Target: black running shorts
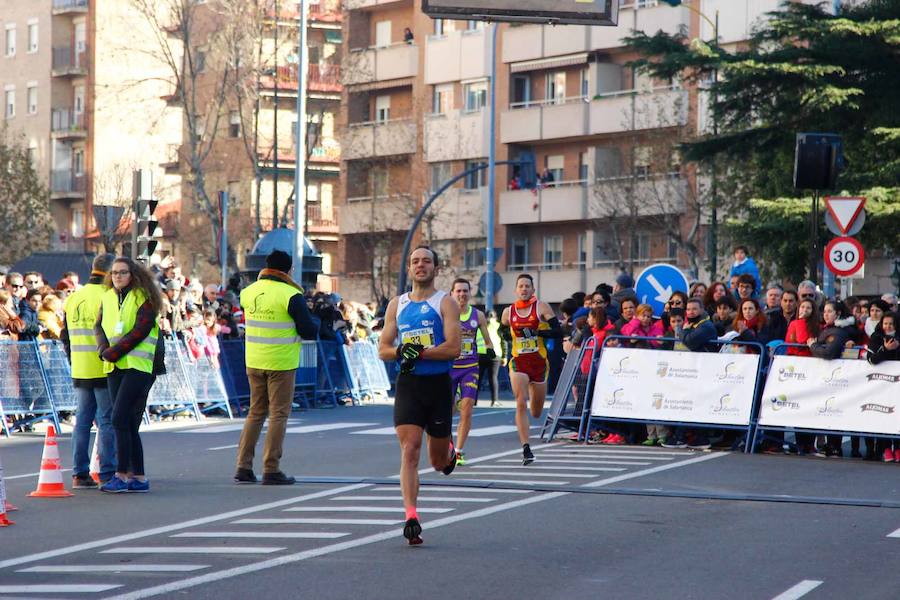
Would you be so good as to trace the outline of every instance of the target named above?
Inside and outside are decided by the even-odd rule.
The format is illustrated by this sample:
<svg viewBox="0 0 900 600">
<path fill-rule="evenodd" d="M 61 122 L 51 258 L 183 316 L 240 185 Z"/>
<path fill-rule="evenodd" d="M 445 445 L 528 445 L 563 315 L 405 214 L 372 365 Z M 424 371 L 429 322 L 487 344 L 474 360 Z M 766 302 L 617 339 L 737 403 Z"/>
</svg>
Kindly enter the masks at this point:
<svg viewBox="0 0 900 600">
<path fill-rule="evenodd" d="M 394 425 L 415 425 L 423 428 L 429 436 L 437 438 L 450 437 L 451 433 L 453 394 L 450 373 L 431 375 L 399 374 L 397 380 L 394 407 Z"/>
</svg>

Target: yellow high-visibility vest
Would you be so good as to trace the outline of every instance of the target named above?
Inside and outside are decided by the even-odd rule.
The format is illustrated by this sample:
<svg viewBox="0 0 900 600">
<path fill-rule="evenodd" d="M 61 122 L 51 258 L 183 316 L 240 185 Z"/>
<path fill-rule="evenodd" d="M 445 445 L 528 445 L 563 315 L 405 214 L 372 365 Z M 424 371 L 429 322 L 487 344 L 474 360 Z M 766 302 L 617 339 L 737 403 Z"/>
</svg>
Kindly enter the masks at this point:
<svg viewBox="0 0 900 600">
<path fill-rule="evenodd" d="M 99 357 L 94 328 L 100 309 L 102 297 L 106 290 L 103 285 L 89 283 L 66 298 L 65 304 L 66 324 L 69 336 L 71 355 L 71 374 L 74 379 L 95 379 L 106 378 L 103 362 Z"/>
<path fill-rule="evenodd" d="M 134 289 L 129 290 L 120 308 L 117 293 L 114 288 L 110 288 L 102 295 L 102 317 L 101 326 L 111 346 L 117 343 L 123 336 L 134 328 L 138 310 L 146 301 L 146 296 L 143 291 Z M 114 367 L 121 369 L 133 369 L 152 374 L 155 351 L 158 338 L 158 326 L 155 322 L 153 328 L 148 336 L 127 354 L 114 364 L 106 361 L 102 362 L 106 373 L 112 372 Z"/>
<path fill-rule="evenodd" d="M 294 320 L 287 311 L 291 298 L 300 293 L 295 287 L 279 281 L 264 279 L 255 282 L 243 290 L 240 295 L 240 303 L 245 313 L 246 320 L 245 339 L 245 367 L 264 370 L 281 371 L 297 369 L 300 361 L 301 339 L 297 332 Z"/>
</svg>

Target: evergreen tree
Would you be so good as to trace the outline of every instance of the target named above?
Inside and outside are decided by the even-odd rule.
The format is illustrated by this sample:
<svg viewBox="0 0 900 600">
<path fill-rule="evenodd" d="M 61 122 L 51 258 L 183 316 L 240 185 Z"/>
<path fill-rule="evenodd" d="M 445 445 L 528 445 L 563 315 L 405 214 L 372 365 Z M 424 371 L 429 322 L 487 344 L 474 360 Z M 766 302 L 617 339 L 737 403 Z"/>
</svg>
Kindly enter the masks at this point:
<svg viewBox="0 0 900 600">
<path fill-rule="evenodd" d="M 34 252 L 44 250 L 48 247 L 51 234 L 53 230 L 53 222 L 49 209 L 49 192 L 38 176 L 27 149 L 20 139 L 16 139 L 5 126 L 0 129 L 0 241 L 0 263 L 10 264 Z"/>
</svg>

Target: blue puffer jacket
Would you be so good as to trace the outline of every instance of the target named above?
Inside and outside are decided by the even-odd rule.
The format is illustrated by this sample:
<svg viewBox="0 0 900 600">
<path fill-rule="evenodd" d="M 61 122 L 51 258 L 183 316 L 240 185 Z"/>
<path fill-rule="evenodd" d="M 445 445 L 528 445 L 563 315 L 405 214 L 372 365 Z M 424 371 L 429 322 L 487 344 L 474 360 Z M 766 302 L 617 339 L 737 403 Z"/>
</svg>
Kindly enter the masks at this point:
<svg viewBox="0 0 900 600">
<path fill-rule="evenodd" d="M 761 290 L 761 282 L 758 268 L 755 262 L 751 257 L 747 257 L 741 264 L 734 263 L 731 268 L 729 275 L 729 281 L 735 276 L 739 276 L 745 274 L 749 274 L 753 276 L 756 283 L 754 291 L 754 297 Z"/>
</svg>

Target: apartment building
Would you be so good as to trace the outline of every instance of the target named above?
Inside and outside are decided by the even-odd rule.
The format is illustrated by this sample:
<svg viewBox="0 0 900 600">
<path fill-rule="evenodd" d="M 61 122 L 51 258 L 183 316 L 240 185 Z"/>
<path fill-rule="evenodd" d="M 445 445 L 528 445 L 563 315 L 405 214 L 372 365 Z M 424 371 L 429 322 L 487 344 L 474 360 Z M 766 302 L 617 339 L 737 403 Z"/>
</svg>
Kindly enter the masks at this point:
<svg viewBox="0 0 900 600">
<path fill-rule="evenodd" d="M 767 12 L 778 9 L 778 0 L 688 0 L 689 6 L 672 7 L 656 0 L 622 0 L 618 27 L 550 26 L 535 24 L 501 24 L 496 55 L 497 160 L 531 160 L 542 177 L 539 185 L 527 189 L 519 168 L 500 167 L 497 174 L 495 247 L 500 249 L 497 268 L 503 282 L 495 300 L 501 304 L 512 302 L 515 279 L 521 271 L 534 273 L 541 298 L 557 303 L 573 292 L 614 280 L 621 268 L 638 271 L 650 263 L 669 262 L 708 280 L 709 176 L 683 165 L 674 144 L 710 129 L 705 92 L 677 81 L 655 81 L 627 66 L 632 59 L 622 40 L 633 31 L 679 33 L 708 40 L 714 36 L 711 26 L 698 12 L 719 21 L 719 43 L 730 50 L 741 46 Z M 342 208 L 342 294 L 359 300 L 394 294 L 401 241 L 428 192 L 465 168 L 487 161 L 491 26 L 479 22 L 432 20 L 422 14 L 416 0 L 349 0 L 346 5 L 343 132 L 346 193 Z M 428 240 L 447 258 L 441 286 L 458 274 L 475 279 L 484 271 L 487 177 L 484 171 L 457 184 L 419 230 L 418 240 Z"/>
<path fill-rule="evenodd" d="M 50 248 L 77 252 L 94 249 L 100 237 L 93 214 L 93 206 L 105 205 L 130 206 L 132 169 L 151 168 L 156 172 L 156 187 L 163 202 L 178 200 L 178 178 L 165 175 L 165 136 L 180 136 L 179 118 L 172 119 L 159 90 L 159 71 L 146 56 L 152 32 L 151 25 L 125 3 L 101 3 L 84 0 L 38 0 L 31 2 L 0 0 L 0 30 L 4 39 L 0 61 L 0 85 L 3 89 L 3 118 L 13 133 L 22 134 L 51 193 L 50 207 L 56 226 Z M 126 30 L 133 34 L 125 38 L 120 33 Z"/>
</svg>

